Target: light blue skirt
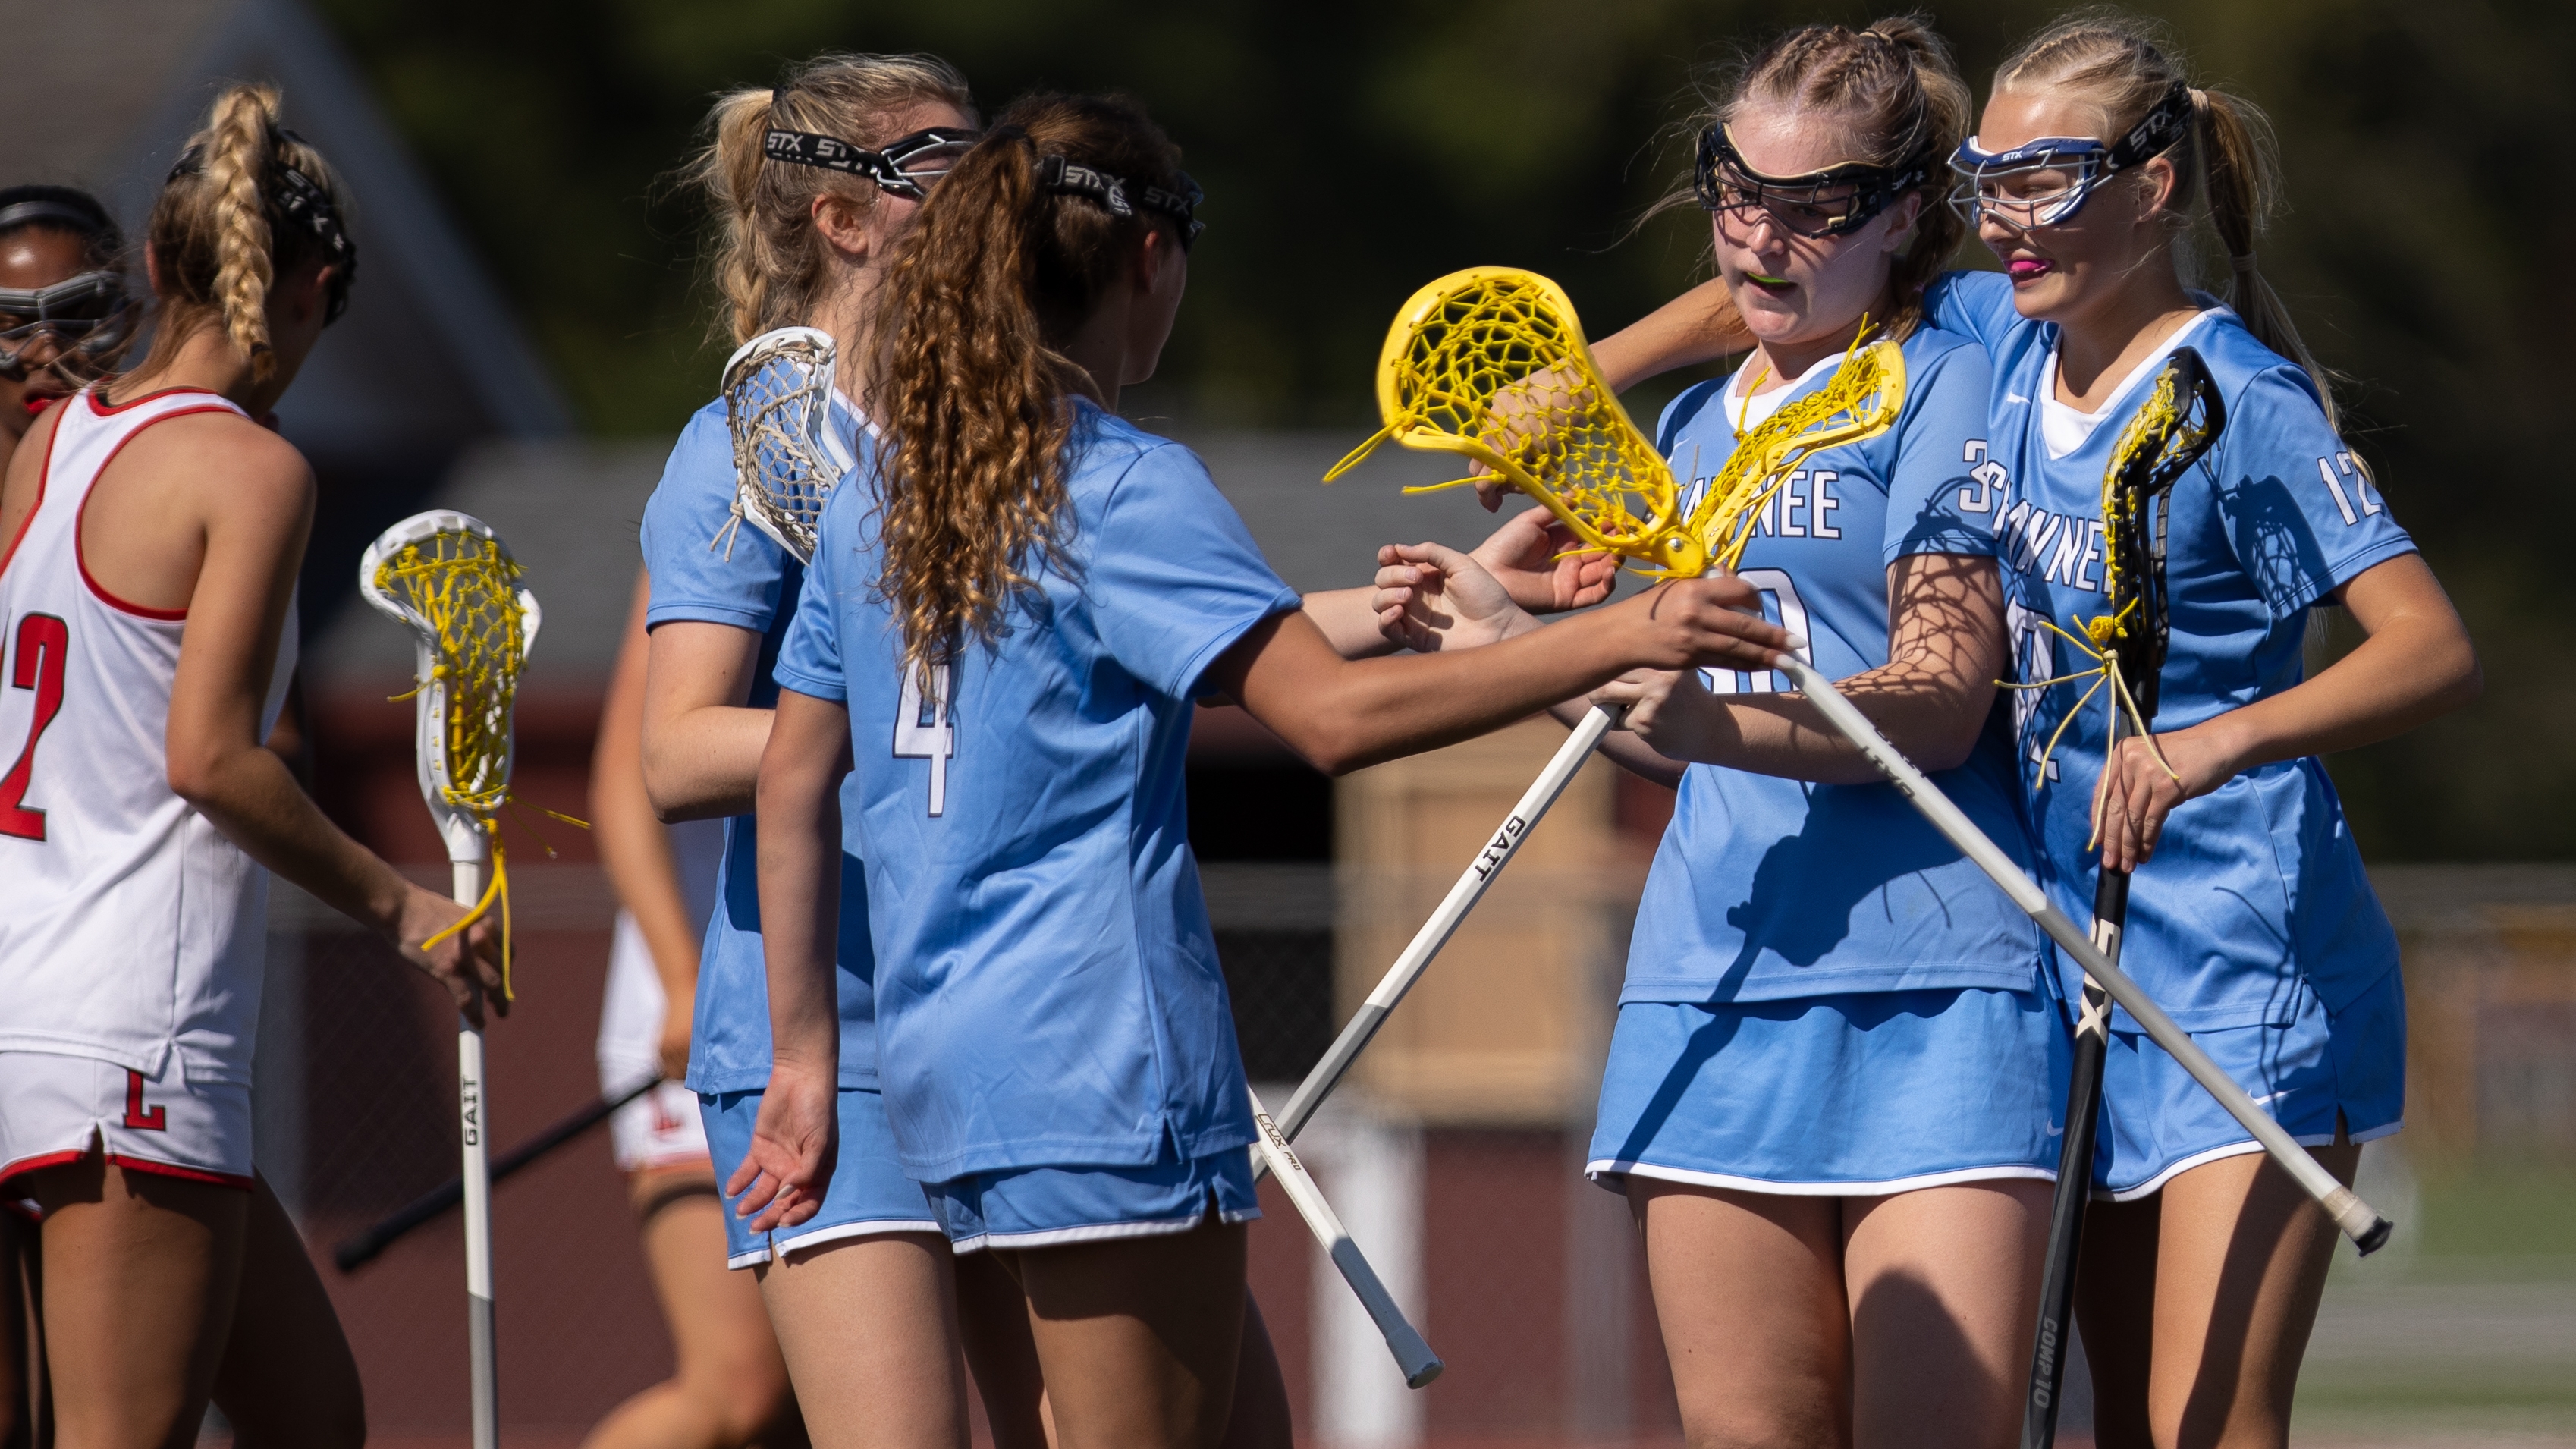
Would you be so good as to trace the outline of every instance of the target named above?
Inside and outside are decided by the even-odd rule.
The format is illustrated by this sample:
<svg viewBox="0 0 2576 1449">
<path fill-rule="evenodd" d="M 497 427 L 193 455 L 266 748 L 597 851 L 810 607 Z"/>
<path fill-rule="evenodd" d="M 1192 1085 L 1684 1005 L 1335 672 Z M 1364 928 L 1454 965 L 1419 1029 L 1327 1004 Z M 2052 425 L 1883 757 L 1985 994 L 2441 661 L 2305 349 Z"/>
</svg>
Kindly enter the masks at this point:
<svg viewBox="0 0 2576 1449">
<path fill-rule="evenodd" d="M 1958 988 L 1851 994 L 1743 1004 L 1629 1003 L 1619 1009 L 1586 1172 L 1601 1185 L 1622 1192 L 1628 1175 L 1745 1191 L 1802 1195 L 1873 1196 L 1983 1179 L 2055 1179 L 2071 1047 L 2057 1004 L 2039 990 Z"/>
<path fill-rule="evenodd" d="M 2303 1145 L 2331 1145 L 2340 1126 L 2347 1140 L 2360 1142 L 2394 1134 L 2403 1123 L 2406 1043 L 2405 1003 L 2400 972 L 2392 969 L 2338 1013 L 2330 1013 L 2304 980 L 2296 984 L 2273 1022 L 2191 1032 L 2192 1040 Z M 2124 1202 L 2152 1194 L 2182 1171 L 2229 1156 L 2262 1150 L 2249 1133 L 2165 1052 L 2116 1013 L 2110 1033 L 2094 1171 L 2094 1191 Z"/>
<path fill-rule="evenodd" d="M 1167 1132 L 1158 1161 L 1142 1166 L 1037 1166 L 1001 1169 L 927 1185 L 926 1191 L 955 1252 L 966 1253 L 986 1248 L 1027 1249 L 1184 1232 L 1198 1227 L 1211 1212 L 1228 1224 L 1261 1217 L 1248 1148 L 1232 1148 L 1184 1160 Z"/>
<path fill-rule="evenodd" d="M 741 1269 L 768 1262 L 776 1255 L 802 1252 L 848 1238 L 896 1232 L 938 1233 L 939 1225 L 921 1186 L 906 1176 L 898 1162 L 882 1094 L 875 1089 L 844 1086 L 837 1091 L 838 1140 L 833 1172 L 820 1212 L 808 1221 L 764 1235 L 752 1232 L 737 1211 L 739 1198 L 724 1198 L 728 1268 Z M 698 1094 L 713 1169 L 720 1187 L 748 1155 L 763 1091 Z"/>
</svg>

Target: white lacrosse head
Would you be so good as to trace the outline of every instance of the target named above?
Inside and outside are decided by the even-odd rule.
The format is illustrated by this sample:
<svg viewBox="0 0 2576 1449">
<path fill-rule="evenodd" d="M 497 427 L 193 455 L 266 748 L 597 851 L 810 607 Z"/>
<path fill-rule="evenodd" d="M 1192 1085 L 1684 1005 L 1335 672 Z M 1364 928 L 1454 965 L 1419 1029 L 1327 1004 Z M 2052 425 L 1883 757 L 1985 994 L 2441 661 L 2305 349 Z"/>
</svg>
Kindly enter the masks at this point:
<svg viewBox="0 0 2576 1449">
<path fill-rule="evenodd" d="M 830 409 L 837 347 L 830 334 L 811 327 L 785 327 L 761 334 L 743 345 L 730 357 L 721 376 L 736 474 L 735 517 L 746 519 L 803 563 L 811 561 L 823 505 L 855 461 L 831 434 Z"/>
<path fill-rule="evenodd" d="M 517 678 L 542 620 L 534 594 L 515 586 L 519 568 L 490 526 L 464 513 L 433 509 L 396 523 L 366 548 L 359 563 L 359 591 L 374 608 L 412 629 L 416 645 L 416 755 L 421 792 L 454 862 L 478 862 L 487 855 L 490 814 L 507 795 L 513 745 L 512 714 Z"/>
</svg>

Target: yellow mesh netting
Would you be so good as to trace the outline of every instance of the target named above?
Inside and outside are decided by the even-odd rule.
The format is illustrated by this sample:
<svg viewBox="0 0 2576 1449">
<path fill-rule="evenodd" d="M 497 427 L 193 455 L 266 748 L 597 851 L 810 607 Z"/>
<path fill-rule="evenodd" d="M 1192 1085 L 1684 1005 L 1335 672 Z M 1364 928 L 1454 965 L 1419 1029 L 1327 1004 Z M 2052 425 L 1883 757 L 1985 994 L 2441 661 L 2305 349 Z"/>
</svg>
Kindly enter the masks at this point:
<svg viewBox="0 0 2576 1449">
<path fill-rule="evenodd" d="M 1718 569 L 1735 570 L 1760 518 L 1800 462 L 1818 452 L 1873 437 L 1891 427 L 1902 411 L 1907 377 L 1901 350 L 1893 341 L 1863 342 L 1870 330 L 1866 317 L 1842 364 L 1822 388 L 1785 404 L 1744 436 L 1692 511 L 1686 526 Z"/>
<path fill-rule="evenodd" d="M 1894 342 L 1855 343 L 1829 385 L 1786 405 L 1743 439 L 1686 519 L 1672 470 L 1603 382 L 1592 360 L 1571 301 L 1554 282 L 1529 272 L 1476 267 L 1421 288 L 1400 312 L 1382 352 L 1377 390 L 1386 427 L 1334 466 L 1325 481 L 1337 479 L 1390 437 L 1407 447 L 1464 454 L 1548 508 L 1587 547 L 1636 559 L 1659 577 L 1688 577 L 1737 564 L 1762 511 L 1802 460 L 1820 450 L 1866 439 L 1894 424 L 1906 392 L 1903 356 Z"/>
<path fill-rule="evenodd" d="M 416 682 L 415 693 L 436 683 L 443 693 L 442 741 L 445 779 L 437 788 L 446 803 L 480 821 L 491 844 L 491 878 L 483 897 L 465 917 L 423 943 L 425 949 L 461 932 L 499 905 L 503 920 L 504 1000 L 511 999 L 509 924 L 505 858 L 495 820 L 511 797 L 509 777 L 512 707 L 528 642 L 517 583 L 522 571 L 494 538 L 459 529 L 443 529 L 403 547 L 379 564 L 373 585 L 435 630 L 436 650 L 430 678 Z"/>
<path fill-rule="evenodd" d="M 1478 267 L 1443 278 L 1418 291 L 1401 312 L 1381 357 L 1378 395 L 1386 427 L 1333 467 L 1325 481 L 1336 480 L 1390 437 L 1407 447 L 1451 452 L 1471 458 L 1545 506 L 1586 546 L 1652 562 L 1670 573 L 1696 574 L 1703 565 L 1696 542 L 1678 527 L 1679 502 L 1668 467 L 1598 375 L 1569 299 L 1553 281 L 1524 271 Z"/>
</svg>

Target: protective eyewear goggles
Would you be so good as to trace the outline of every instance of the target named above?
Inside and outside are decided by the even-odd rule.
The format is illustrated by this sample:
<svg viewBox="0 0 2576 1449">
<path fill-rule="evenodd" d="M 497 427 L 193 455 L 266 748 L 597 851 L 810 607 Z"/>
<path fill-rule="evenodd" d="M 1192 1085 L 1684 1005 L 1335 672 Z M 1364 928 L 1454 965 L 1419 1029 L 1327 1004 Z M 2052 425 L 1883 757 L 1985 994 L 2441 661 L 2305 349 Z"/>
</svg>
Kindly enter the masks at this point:
<svg viewBox="0 0 2576 1449">
<path fill-rule="evenodd" d="M 51 340 L 58 354 L 47 366 L 70 367 L 74 372 L 93 373 L 108 366 L 132 337 L 132 308 L 121 274 L 99 269 L 38 289 L 0 289 L 0 373 L 15 379 L 26 374 L 26 355 L 41 340 Z"/>
<path fill-rule="evenodd" d="M 773 128 L 767 131 L 763 146 L 768 160 L 836 171 L 870 181 L 883 192 L 917 202 L 926 198 L 928 188 L 946 175 L 981 136 L 979 132 L 960 128 L 932 127 L 911 133 L 872 151 L 822 134 Z"/>
<path fill-rule="evenodd" d="M 2188 86 L 2177 85 L 2119 140 L 2110 144 L 2088 137 L 2046 137 L 2000 152 L 1985 151 L 1974 136 L 1962 143 L 1949 164 L 1962 183 L 1950 202 L 1973 228 L 1991 217 L 2019 231 L 2072 221 L 2092 195 L 2114 177 L 2172 148 L 2187 136 L 2196 112 Z"/>
<path fill-rule="evenodd" d="M 1132 217 L 1139 208 L 1165 215 L 1177 225 L 1183 250 L 1189 250 L 1206 226 L 1194 216 L 1195 207 L 1205 199 L 1203 189 L 1185 172 L 1175 173 L 1176 190 L 1147 183 L 1137 183 L 1071 161 L 1060 154 L 1039 158 L 1037 178 L 1040 186 L 1050 193 L 1077 196 L 1094 201 L 1119 218 Z"/>
<path fill-rule="evenodd" d="M 1765 218 L 1782 230 L 1808 240 L 1845 235 L 1867 224 L 1928 178 L 1929 158 L 1921 157 L 1889 167 L 1855 161 L 1796 176 L 1772 176 L 1745 164 L 1721 124 L 1712 124 L 1699 134 L 1693 188 L 1702 207 L 1743 231 Z"/>
</svg>

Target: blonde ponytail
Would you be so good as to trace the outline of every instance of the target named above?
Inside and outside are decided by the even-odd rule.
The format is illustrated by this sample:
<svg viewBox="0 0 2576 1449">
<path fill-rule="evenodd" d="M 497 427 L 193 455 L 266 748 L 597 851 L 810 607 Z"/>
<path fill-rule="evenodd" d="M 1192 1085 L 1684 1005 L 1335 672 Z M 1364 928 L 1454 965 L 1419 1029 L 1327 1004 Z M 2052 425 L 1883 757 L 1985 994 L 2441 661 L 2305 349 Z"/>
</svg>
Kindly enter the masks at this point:
<svg viewBox="0 0 2576 1449">
<path fill-rule="evenodd" d="M 337 267 L 329 305 L 331 318 L 345 305 L 356 262 L 351 197 L 320 151 L 281 125 L 282 98 L 274 86 L 236 83 L 218 93 L 204 128 L 191 137 L 154 203 L 147 234 L 154 258 L 159 316 L 146 372 L 164 365 L 184 342 L 213 326 L 247 359 L 254 378 L 265 382 L 277 368 L 266 308 L 278 279 L 309 267 Z"/>
<path fill-rule="evenodd" d="M 2278 294 L 2258 270 L 2257 242 L 2279 204 L 2281 185 L 2277 149 L 2268 117 L 2251 102 L 2219 90 L 2192 91 L 2208 214 L 2230 273 L 2228 300 L 2250 333 L 2272 351 L 2297 363 L 2317 385 L 2330 424 L 2340 427 L 2339 412 L 2323 369 L 2305 343 Z"/>
<path fill-rule="evenodd" d="M 875 205 L 880 193 L 871 182 L 817 167 L 766 163 L 764 141 L 771 127 L 829 136 L 868 150 L 897 138 L 891 122 L 905 110 L 945 102 L 974 122 L 974 104 L 964 76 L 938 56 L 824 54 L 794 66 L 776 89 L 744 88 L 720 95 L 704 124 L 709 139 L 682 174 L 705 195 L 715 233 L 706 263 L 722 303 L 719 330 L 736 345 L 771 329 L 806 322 L 820 299 L 828 276 L 828 246 L 810 220 L 814 200 L 832 194 L 863 208 Z"/>
<path fill-rule="evenodd" d="M 203 163 L 204 183 L 211 196 L 215 228 L 216 271 L 213 290 L 227 336 L 251 361 L 254 378 L 265 381 L 275 367 L 264 308 L 272 280 L 271 237 L 261 185 L 279 113 L 280 96 L 272 86 L 244 85 L 224 91 L 213 108 Z"/>
</svg>

